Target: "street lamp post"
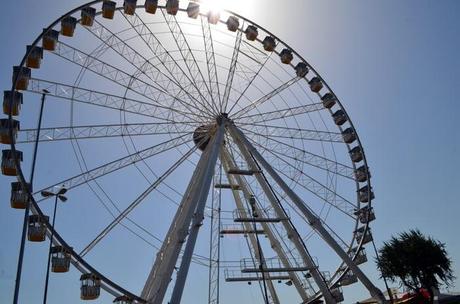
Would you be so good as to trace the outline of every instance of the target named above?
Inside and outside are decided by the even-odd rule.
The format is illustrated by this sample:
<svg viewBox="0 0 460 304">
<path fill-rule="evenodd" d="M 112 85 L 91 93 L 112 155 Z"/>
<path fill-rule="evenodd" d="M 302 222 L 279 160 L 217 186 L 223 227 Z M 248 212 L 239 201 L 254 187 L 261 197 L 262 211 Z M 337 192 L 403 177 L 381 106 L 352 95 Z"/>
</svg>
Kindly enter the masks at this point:
<svg viewBox="0 0 460 304">
<path fill-rule="evenodd" d="M 46 198 L 54 196 L 55 198 L 53 217 L 51 228 L 50 245 L 49 244 L 48 258 L 46 275 L 44 293 L 43 300 L 43 304 L 47 304 L 47 297 L 49 278 L 50 267 L 51 255 L 52 244 L 53 244 L 54 231 L 56 216 L 57 207 L 58 199 L 62 202 L 63 202 L 67 201 L 67 197 L 63 196 L 67 191 L 67 189 L 63 187 L 58 190 L 60 191 L 55 193 L 50 191 L 41 191 L 41 195 Z"/>
<path fill-rule="evenodd" d="M 24 256 L 26 233 L 27 235 L 27 229 L 28 219 L 30 211 L 30 199 L 26 205 L 24 215 L 23 228 L 22 232 L 17 270 L 15 285 L 13 304 L 18 304 L 19 292 L 21 279 L 23 260 Z M 45 89 L 42 91 L 41 104 L 38 123 L 37 131 L 34 149 L 33 154 L 33 158 L 30 179 L 29 181 L 30 187 L 29 191 L 32 196 L 33 188 L 33 181 L 38 148 L 38 144 L 40 136 L 44 106 L 46 95 L 50 92 Z"/>
</svg>

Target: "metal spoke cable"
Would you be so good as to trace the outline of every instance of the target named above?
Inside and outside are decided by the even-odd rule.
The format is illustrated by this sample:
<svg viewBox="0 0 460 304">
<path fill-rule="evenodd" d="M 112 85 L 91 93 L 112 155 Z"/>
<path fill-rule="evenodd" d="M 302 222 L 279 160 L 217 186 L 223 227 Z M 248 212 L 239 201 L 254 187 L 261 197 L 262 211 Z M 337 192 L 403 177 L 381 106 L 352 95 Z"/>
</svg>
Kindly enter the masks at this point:
<svg viewBox="0 0 460 304">
<path fill-rule="evenodd" d="M 296 76 L 296 77 L 292 78 L 270 92 L 256 100 L 250 103 L 250 104 L 243 108 L 232 114 L 232 116 L 235 119 L 251 111 L 257 107 L 262 105 L 277 95 L 297 82 L 302 78 Z"/>
<path fill-rule="evenodd" d="M 232 113 L 233 110 L 238 104 L 247 91 L 253 84 L 254 82 L 260 74 L 261 72 L 269 61 L 273 52 L 272 52 L 264 59 L 266 60 L 262 63 L 257 71 L 250 80 L 243 91 L 241 93 L 234 103 L 233 105 L 228 112 L 228 113 Z"/>
<path fill-rule="evenodd" d="M 207 65 L 208 76 L 210 92 L 212 98 L 215 103 L 220 105 L 220 112 L 223 112 L 218 76 L 213 40 L 211 28 L 207 16 L 201 16 L 201 25 L 205 50 Z"/>
<path fill-rule="evenodd" d="M 33 193 L 35 195 L 44 190 L 48 190 L 60 185 L 64 185 L 69 190 L 79 186 L 87 182 L 101 177 L 125 167 L 129 166 L 143 159 L 152 157 L 170 150 L 187 143 L 192 140 L 185 140 L 185 136 L 190 136 L 190 134 L 186 134 L 166 141 L 156 145 L 110 162 L 95 168 L 79 174 L 67 179 L 60 181 L 57 183 L 49 186 Z M 43 200 L 41 198 L 38 202 Z"/>
<path fill-rule="evenodd" d="M 346 165 L 311 152 L 306 151 L 297 147 L 290 145 L 286 143 L 275 140 L 263 135 L 260 135 L 273 142 L 276 143 L 269 146 L 265 146 L 259 143 L 252 138 L 248 139 L 255 145 L 266 151 L 270 151 L 276 154 L 281 158 L 285 157 L 295 161 L 299 161 L 303 163 L 326 171 L 335 174 L 339 175 L 348 179 L 355 180 L 353 168 Z M 276 149 L 281 145 L 284 146 L 284 149 L 280 148 L 280 150 Z M 298 151 L 296 155 L 292 150 Z"/>
<path fill-rule="evenodd" d="M 156 86 L 151 85 L 154 88 L 161 91 L 167 95 L 173 96 L 169 93 L 171 89 L 169 85 L 176 84 L 174 80 L 163 74 L 161 70 L 153 64 L 145 57 L 128 44 L 116 34 L 104 26 L 95 19 L 93 27 L 85 27 L 87 30 L 100 40 L 107 44 L 110 48 L 131 65 L 153 82 Z M 174 96 L 174 99 L 183 105 L 187 110 L 191 111 L 193 107 L 197 107 L 197 103 L 191 104 Z M 161 83 L 165 80 L 169 80 L 168 87 L 164 87 Z M 181 87 L 178 88 L 186 94 L 188 93 Z M 158 79 L 162 77 L 167 79 Z M 207 110 L 204 107 L 203 110 Z"/>
<path fill-rule="evenodd" d="M 80 256 L 84 257 L 90 250 L 106 236 L 114 228 L 131 212 L 141 203 L 146 199 L 149 194 L 180 166 L 197 148 L 195 147 L 191 149 L 183 156 L 170 167 L 153 183 L 144 191 L 124 210 L 107 226 L 99 233 L 97 237 L 93 240 L 80 252 Z"/>
<path fill-rule="evenodd" d="M 168 108 L 172 111 L 176 111 L 171 102 L 176 101 L 175 98 L 164 98 L 164 95 L 170 94 L 158 88 L 154 87 L 149 83 L 136 77 L 134 83 L 131 80 L 133 76 L 124 71 L 83 52 L 76 48 L 62 42 L 58 42 L 56 49 L 52 53 L 79 66 L 83 67 L 99 76 L 107 79 L 118 85 L 134 92 L 149 99 L 156 105 L 160 105 L 171 104 Z M 196 113 L 190 112 L 177 111 L 178 114 L 182 114 L 189 119 L 196 119 L 200 120 L 207 117 Z M 88 59 L 90 63 L 85 66 L 83 65 Z"/>
<path fill-rule="evenodd" d="M 270 136 L 275 138 L 294 139 L 307 140 L 329 142 L 343 143 L 343 138 L 341 133 L 335 132 L 321 131 L 305 129 L 301 129 L 268 125 L 248 124 L 240 123 L 239 127 L 247 133 L 248 133 L 260 136 Z"/>
<path fill-rule="evenodd" d="M 221 112 L 225 112 L 226 111 L 234 78 L 237 63 L 242 39 L 243 31 L 239 29 L 238 28 L 237 32 L 234 45 L 232 58 L 228 74 L 221 106 Z M 244 23 L 243 21 L 242 28 L 244 28 Z"/>
<path fill-rule="evenodd" d="M 356 210 L 356 205 L 351 202 L 340 195 L 334 192 L 326 187 L 315 179 L 311 177 L 303 172 L 301 172 L 302 176 L 302 180 L 300 181 L 295 180 L 283 172 L 279 172 L 284 176 L 295 183 L 316 196 L 326 203 L 330 205 L 351 218 L 355 219 L 354 211 Z M 328 195 L 332 195 L 334 198 L 339 197 L 340 201 L 334 199 L 334 202 L 329 199 Z M 318 189 L 311 189 L 307 187 L 304 183 L 309 184 L 314 188 L 316 187 Z M 298 170 L 293 165 L 287 165 L 294 170 Z M 282 161 L 284 160 L 275 155 L 275 156 Z M 324 192 L 324 196 L 319 193 Z M 339 203 L 343 203 L 340 206 Z"/>
<path fill-rule="evenodd" d="M 169 112 L 174 111 L 181 115 L 187 114 L 177 109 L 173 109 L 160 104 L 153 104 L 135 99 L 119 96 L 112 94 L 80 87 L 74 85 L 70 85 L 37 78 L 31 78 L 27 91 L 41 95 L 44 89 L 48 91 L 47 95 L 62 99 L 80 103 L 98 106 L 115 110 L 122 110 L 130 113 L 153 118 L 163 121 L 168 121 L 172 123 L 177 122 L 165 118 Z M 194 117 L 189 120 L 183 120 L 184 123 L 191 122 L 198 124 L 201 122 Z M 178 122 L 183 122 L 179 120 Z"/>
<path fill-rule="evenodd" d="M 178 134 L 190 133 L 191 131 L 187 123 L 183 124 L 176 124 L 181 126 L 181 129 L 176 128 L 171 130 L 170 123 L 139 123 L 137 124 L 122 124 L 100 125 L 93 125 L 65 127 L 41 128 L 39 141 L 41 142 L 76 139 L 95 139 L 115 137 L 130 136 L 155 135 Z M 37 129 L 23 129 L 19 131 L 18 136 L 17 143 L 32 143 L 36 137 Z"/>
<path fill-rule="evenodd" d="M 188 76 L 182 68 L 166 49 L 157 37 L 151 30 L 151 29 L 136 12 L 133 16 L 128 16 L 123 14 L 123 16 L 131 26 L 138 34 L 155 56 L 154 58 L 159 58 L 159 64 L 164 67 L 179 86 L 185 79 L 194 88 L 190 94 L 188 89 L 183 88 L 188 95 L 197 94 L 202 101 L 204 101 L 203 105 L 210 106 L 206 98 L 204 98 L 200 88 L 197 85 L 195 81 Z M 159 49 L 165 57 L 161 58 L 158 54 Z M 172 63 L 172 66 L 168 67 L 168 63 Z M 198 101 L 197 98 L 192 96 L 193 99 Z M 179 75 L 179 79 L 175 78 Z M 204 109 L 208 110 L 205 106 Z M 170 32 L 164 32 L 169 34 Z"/>
<path fill-rule="evenodd" d="M 209 104 L 209 101 L 202 95 L 204 91 L 209 97 L 210 95 L 212 100 L 211 92 L 198 65 L 197 61 L 183 32 L 180 25 L 175 16 L 167 14 L 162 10 L 160 10 L 170 30 L 172 36 L 188 69 L 191 79 L 204 101 Z M 220 113 L 218 107 L 217 109 L 217 104 L 213 103 L 209 105 L 215 112 L 216 116 Z M 202 85 L 201 87 L 196 84 L 198 79 Z M 204 86 L 204 90 L 201 88 Z"/>
<path fill-rule="evenodd" d="M 347 249 L 348 249 L 349 244 L 348 244 L 328 225 L 326 221 L 317 214 L 315 213 L 318 219 L 320 219 L 321 223 L 326 226 L 330 233 L 332 233 L 337 242 L 341 244 L 342 248 Z M 303 215 L 289 200 L 285 199 L 283 199 L 290 208 L 290 210 L 293 210 L 305 224 L 310 225 Z M 309 233 L 304 237 L 302 238 L 303 242 L 309 241 L 308 240 L 315 231 L 312 229 L 310 233 Z M 279 190 L 274 189 L 275 193 L 280 196 L 282 195 Z"/>
<path fill-rule="evenodd" d="M 295 107 L 291 107 L 267 112 L 249 115 L 234 118 L 235 121 L 244 120 L 244 119 L 251 123 L 263 123 L 274 120 L 283 119 L 290 117 L 323 110 L 325 109 L 322 103 L 312 103 L 314 104 L 303 105 Z"/>
</svg>

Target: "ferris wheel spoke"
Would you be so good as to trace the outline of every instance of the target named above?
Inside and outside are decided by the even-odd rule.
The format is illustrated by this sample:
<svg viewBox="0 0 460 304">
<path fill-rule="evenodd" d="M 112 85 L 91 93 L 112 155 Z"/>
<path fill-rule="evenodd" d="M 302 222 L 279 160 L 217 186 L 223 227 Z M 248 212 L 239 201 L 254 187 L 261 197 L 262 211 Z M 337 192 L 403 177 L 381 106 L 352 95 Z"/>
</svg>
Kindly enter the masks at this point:
<svg viewBox="0 0 460 304">
<path fill-rule="evenodd" d="M 296 83 L 302 78 L 296 76 L 281 85 L 257 100 L 252 102 L 247 106 L 236 112 L 232 115 L 236 119 L 251 111 L 257 107 L 260 106 L 271 99 L 272 98 L 291 86 Z"/>
<path fill-rule="evenodd" d="M 304 105 L 290 108 L 286 108 L 278 110 L 260 113 L 250 115 L 246 116 L 241 116 L 235 119 L 236 121 L 243 120 L 247 120 L 248 123 L 263 123 L 275 120 L 282 119 L 295 116 L 318 111 L 324 110 L 324 107 L 322 103 L 316 103 L 312 104 Z"/>
<path fill-rule="evenodd" d="M 201 24 L 205 49 L 207 65 L 209 83 L 210 93 L 215 103 L 219 103 L 221 113 L 223 111 L 222 107 L 222 103 L 220 93 L 218 75 L 216 61 L 215 57 L 214 46 L 211 28 L 207 17 L 201 15 Z"/>
<path fill-rule="evenodd" d="M 197 148 L 193 147 L 178 160 L 161 175 L 157 180 L 150 184 L 148 188 L 143 192 L 125 209 L 116 216 L 114 220 L 99 233 L 97 237 L 93 240 L 80 252 L 80 256 L 84 256 L 90 252 L 103 238 L 125 218 L 141 203 L 142 203 L 147 196 L 154 190 L 171 174 L 188 158 L 195 152 Z"/>
<path fill-rule="evenodd" d="M 76 139 L 96 139 L 112 137 L 129 136 L 155 135 L 176 134 L 182 134 L 189 133 L 194 130 L 189 128 L 190 126 L 182 122 L 174 126 L 169 123 L 149 123 L 127 124 L 93 125 L 49 128 L 41 128 L 39 142 L 46 142 L 67 140 Z M 19 131 L 18 136 L 17 143 L 33 143 L 36 141 L 37 129 L 23 129 Z"/>
<path fill-rule="evenodd" d="M 196 84 L 187 74 L 178 63 L 176 59 L 172 57 L 149 27 L 137 13 L 133 15 L 122 14 L 123 16 L 151 51 L 154 56 L 151 60 L 157 66 L 163 66 L 175 82 L 175 84 L 184 90 L 189 96 L 201 104 L 203 109 L 209 112 L 208 106 L 210 106 L 209 102 L 203 102 L 205 99 L 199 88 Z M 189 89 L 184 89 L 182 83 L 190 84 Z M 198 99 L 203 101 L 199 102 Z"/>
<path fill-rule="evenodd" d="M 184 107 L 183 102 L 174 97 L 166 97 L 167 94 L 157 88 L 152 87 L 149 83 L 131 75 L 126 72 L 98 59 L 62 42 L 58 42 L 56 50 L 52 52 L 60 57 L 89 70 L 96 74 L 109 80 L 123 87 L 147 98 L 152 101 L 157 105 L 165 105 L 173 111 L 179 106 L 174 102 L 178 101 L 182 105 L 181 109 L 181 113 L 187 113 L 188 118 L 192 119 L 190 116 L 200 119 L 206 118 L 207 117 L 191 112 L 185 105 Z"/>
<path fill-rule="evenodd" d="M 82 185 L 90 181 L 95 180 L 101 177 L 131 165 L 135 164 L 140 161 L 144 160 L 163 153 L 179 147 L 188 143 L 192 140 L 186 140 L 187 137 L 191 137 L 191 133 L 176 137 L 153 146 L 131 154 L 82 173 L 61 181 L 35 192 L 34 196 L 44 190 L 50 191 L 55 187 L 64 185 L 69 190 Z"/>
<path fill-rule="evenodd" d="M 137 69 L 141 73 L 153 82 L 157 86 L 159 90 L 174 98 L 179 101 L 190 111 L 194 108 L 198 108 L 198 105 L 188 92 L 167 75 L 166 75 L 154 64 L 142 54 L 137 51 L 117 35 L 95 19 L 93 27 L 84 27 L 97 38 L 108 46 L 126 61 Z M 193 104 L 191 104 L 183 99 L 178 98 L 180 92 L 183 96 L 187 95 Z M 206 113 L 207 110 L 202 103 L 200 106 Z"/>
<path fill-rule="evenodd" d="M 288 167 L 299 174 L 299 178 L 295 179 L 290 176 L 282 170 L 279 170 L 279 173 L 287 178 L 296 184 L 314 195 L 319 198 L 324 202 L 330 205 L 352 219 L 356 219 L 355 213 L 357 206 L 351 202 L 335 192 L 331 190 L 318 181 L 297 168 L 290 163 L 269 150 L 266 150 L 274 157 L 282 162 Z"/>
<path fill-rule="evenodd" d="M 175 121 L 168 117 L 171 112 L 179 114 L 181 119 L 189 119 L 185 117 L 186 113 L 176 109 L 160 105 L 156 105 L 149 103 L 129 98 L 83 88 L 41 79 L 32 78 L 27 91 L 42 95 L 44 89 L 48 91 L 47 95 L 66 100 L 103 107 L 149 117 L 164 121 L 168 121 L 173 123 L 178 122 L 187 122 L 181 120 Z M 190 120 L 196 123 L 199 123 L 198 118 L 193 116 Z"/>
<path fill-rule="evenodd" d="M 243 42 L 243 45 L 246 46 L 249 51 L 253 56 L 246 55 L 257 63 L 257 67 L 255 72 L 251 69 L 244 69 L 247 71 L 243 73 L 247 78 L 248 76 L 248 81 L 245 87 L 239 95 L 228 112 L 231 113 L 235 107 L 236 107 L 247 91 L 252 85 L 266 65 L 274 52 L 270 52 L 267 56 L 266 52 L 261 52 L 259 49 L 253 50 L 254 46 L 251 45 L 246 42 Z M 254 52 L 260 53 L 258 54 L 264 57 L 260 59 L 253 59 L 259 55 Z M 242 52 L 244 54 L 246 53 Z"/>
<path fill-rule="evenodd" d="M 353 168 L 336 161 L 327 158 L 307 151 L 294 146 L 263 135 L 262 135 L 266 140 L 266 147 L 255 140 L 249 137 L 249 138 L 253 144 L 267 151 L 271 151 L 281 157 L 286 157 L 290 159 L 295 161 L 299 161 L 305 164 L 319 168 L 328 172 L 330 172 L 352 180 L 355 180 Z"/>
<path fill-rule="evenodd" d="M 224 112 L 226 111 L 230 95 L 237 66 L 238 58 L 240 51 L 241 41 L 242 43 L 243 30 L 239 28 L 237 32 L 233 49 L 233 53 L 228 74 L 224 93 L 222 103 L 222 108 Z M 242 27 L 244 28 L 244 21 Z"/>
<path fill-rule="evenodd" d="M 209 104 L 203 102 L 201 93 L 194 83 L 183 70 L 177 62 L 165 48 L 160 41 L 143 20 L 136 12 L 134 15 L 130 15 L 122 14 L 123 16 L 150 50 L 154 57 L 149 60 L 155 66 L 162 66 L 170 76 L 171 81 L 167 82 L 167 86 L 173 83 L 189 96 L 191 100 L 193 100 L 200 105 L 202 110 L 212 115 L 212 114 L 208 108 Z M 189 88 L 183 88 L 185 83 Z M 202 99 L 201 103 L 198 99 Z"/>
<path fill-rule="evenodd" d="M 168 14 L 161 10 L 162 13 L 170 31 L 184 62 L 187 67 L 192 82 L 197 89 L 204 103 L 208 104 L 211 107 L 209 108 L 214 110 L 216 114 L 220 113 L 217 102 L 213 98 L 211 91 L 206 82 L 196 59 L 178 22 L 175 16 Z M 209 100 L 213 101 L 210 105 Z"/>
<path fill-rule="evenodd" d="M 285 139 L 292 139 L 307 140 L 338 143 L 343 143 L 343 138 L 341 133 L 335 132 L 313 130 L 297 128 L 282 127 L 270 125 L 250 124 L 241 124 L 240 128 L 246 132 L 257 136 L 278 138 Z"/>
<path fill-rule="evenodd" d="M 321 222 L 325 227 L 331 234 L 339 245 L 345 250 L 349 250 L 349 246 L 340 235 L 330 227 L 330 226 L 318 213 L 313 210 L 310 211 L 321 221 Z M 303 217 L 300 211 L 294 206 L 285 198 L 284 197 L 284 202 L 291 207 L 291 208 L 295 213 L 301 217 Z M 274 191 L 277 195 L 281 197 L 283 196 L 282 191 L 283 190 L 278 187 L 274 185 L 273 187 Z M 312 230 L 312 232 L 307 234 L 303 239 L 304 242 L 307 241 L 311 234 L 315 232 L 315 230 Z M 307 219 L 303 218 L 303 221 L 308 224 L 308 223 Z"/>
</svg>

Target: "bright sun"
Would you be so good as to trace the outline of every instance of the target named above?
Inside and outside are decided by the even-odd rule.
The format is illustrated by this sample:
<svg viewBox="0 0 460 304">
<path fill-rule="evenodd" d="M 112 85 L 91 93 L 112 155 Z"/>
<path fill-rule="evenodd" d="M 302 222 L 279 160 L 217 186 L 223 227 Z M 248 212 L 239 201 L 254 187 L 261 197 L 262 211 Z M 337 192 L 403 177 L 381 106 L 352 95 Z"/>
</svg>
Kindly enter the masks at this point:
<svg viewBox="0 0 460 304">
<path fill-rule="evenodd" d="M 224 0 L 203 0 L 199 1 L 201 8 L 202 6 L 203 11 L 207 11 L 220 12 L 225 8 L 226 1 Z"/>
<path fill-rule="evenodd" d="M 225 9 L 241 13 L 247 13 L 253 9 L 253 5 L 252 1 L 242 0 L 194 0 L 200 4 L 201 10 L 203 12 L 207 12 L 211 11 L 216 12 L 221 12 Z"/>
</svg>

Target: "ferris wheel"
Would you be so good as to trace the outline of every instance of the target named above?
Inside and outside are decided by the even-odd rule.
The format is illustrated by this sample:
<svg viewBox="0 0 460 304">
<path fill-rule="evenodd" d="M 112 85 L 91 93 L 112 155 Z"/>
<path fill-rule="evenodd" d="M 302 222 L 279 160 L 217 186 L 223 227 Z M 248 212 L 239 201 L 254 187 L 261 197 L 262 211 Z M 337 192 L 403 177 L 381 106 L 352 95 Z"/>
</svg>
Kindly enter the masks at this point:
<svg viewBox="0 0 460 304">
<path fill-rule="evenodd" d="M 114 298 L 114 303 L 188 303 L 185 297 L 193 297 L 193 303 L 227 303 L 237 301 L 262 303 L 336 303 L 344 301 L 343 289 L 359 281 L 382 304 L 385 298 L 358 266 L 367 261 L 365 245 L 373 241 L 369 223 L 376 219 L 371 203 L 374 197 L 363 147 L 349 116 L 333 91 L 311 65 L 278 37 L 254 22 L 232 12 L 210 10 L 197 1 L 104 1 L 98 0 L 82 5 L 59 18 L 49 26 L 28 46 L 22 62 L 13 68 L 13 87 L 4 93 L 3 111 L 9 117 L 1 119 L 0 140 L 5 146 L 2 156 L 2 174 L 18 178 L 11 185 L 11 207 L 26 210 L 25 224 L 28 242 L 35 243 L 50 239 L 49 268 L 57 280 L 74 280 L 77 272 L 80 280 L 80 299 L 87 300 Z M 41 244 L 30 244 L 30 251 Z M 55 198 L 54 210 L 50 198 Z"/>
</svg>

